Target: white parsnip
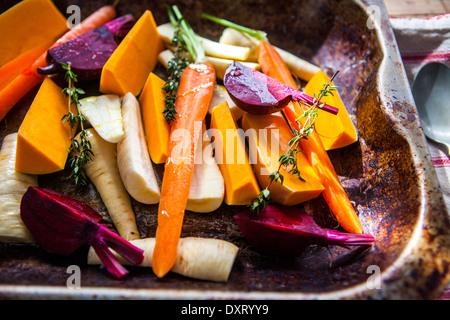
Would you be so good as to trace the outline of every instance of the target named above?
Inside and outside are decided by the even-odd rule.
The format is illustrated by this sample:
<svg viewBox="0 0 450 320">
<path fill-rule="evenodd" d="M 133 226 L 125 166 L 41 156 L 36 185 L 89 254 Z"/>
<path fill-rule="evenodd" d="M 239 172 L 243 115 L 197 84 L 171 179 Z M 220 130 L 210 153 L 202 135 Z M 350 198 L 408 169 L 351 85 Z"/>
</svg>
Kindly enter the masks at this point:
<svg viewBox="0 0 450 320">
<path fill-rule="evenodd" d="M 204 50 L 206 55 L 220 58 L 236 60 L 243 61 L 247 60 L 250 52 L 250 48 L 246 47 L 220 43 L 197 35 L 197 38 L 202 46 Z M 172 41 L 175 30 L 174 26 L 170 23 L 166 23 L 158 26 L 158 31 L 161 37 L 165 44 L 170 46 L 172 43 Z"/>
<path fill-rule="evenodd" d="M 319 67 L 288 52 L 275 46 L 277 51 L 280 55 L 292 73 L 301 79 L 308 81 L 318 72 L 321 71 Z M 248 46 L 251 50 L 249 57 L 249 61 L 257 62 L 257 53 L 260 40 L 232 28 L 225 28 L 219 41 L 220 43 L 241 46 Z"/>
<path fill-rule="evenodd" d="M 186 237 L 179 240 L 176 262 L 170 271 L 191 278 L 211 281 L 226 282 L 228 279 L 238 253 L 238 247 L 232 243 L 224 240 L 209 238 Z M 153 253 L 155 242 L 155 238 L 144 238 L 130 241 L 134 245 L 144 250 L 144 261 L 138 266 L 145 267 L 152 267 Z M 95 265 L 101 264 L 100 260 L 93 249 L 91 247 L 88 254 L 88 264 Z M 129 264 L 121 257 L 114 253 L 122 264 Z"/>
<path fill-rule="evenodd" d="M 217 79 L 223 80 L 224 75 L 226 70 L 232 64 L 234 60 L 221 58 L 210 56 L 205 56 L 206 60 L 211 62 L 215 70 Z M 159 54 L 158 59 L 161 64 L 167 68 L 168 67 L 168 63 L 174 56 L 173 50 L 169 48 L 169 49 L 164 50 Z M 255 70 L 260 70 L 260 67 L 258 63 L 253 62 L 241 61 L 240 63 L 246 66 Z"/>
<path fill-rule="evenodd" d="M 174 56 L 174 55 L 173 51 L 169 49 L 164 49 L 166 50 L 161 51 L 159 55 L 158 56 L 158 60 L 167 70 L 168 66 L 168 62 L 172 60 Z"/>
<path fill-rule="evenodd" d="M 193 176 L 191 180 L 191 184 L 188 199 L 186 206 L 186 210 L 201 213 L 207 213 L 212 212 L 219 208 L 223 202 L 225 191 L 224 180 L 222 174 L 214 157 L 211 143 L 205 128 L 204 133 L 204 138 L 199 143 L 203 148 L 197 148 Z"/>
<path fill-rule="evenodd" d="M 225 73 L 228 68 L 233 62 L 235 60 L 220 58 L 210 56 L 206 56 L 206 60 L 210 62 L 213 66 L 216 72 L 216 77 L 221 80 L 223 80 Z M 245 62 L 239 62 L 243 65 L 252 69 L 256 70 L 260 70 L 260 66 L 258 63 L 254 62 L 247 62 L 243 61 Z"/>
<path fill-rule="evenodd" d="M 97 132 L 93 129 L 87 129 L 87 137 L 91 144 L 94 155 L 93 159 L 86 164 L 85 170 L 88 177 L 95 186 L 103 201 L 114 225 L 119 233 L 124 239 L 129 240 L 140 238 L 140 234 L 137 225 L 134 211 L 131 203 L 130 196 L 125 188 L 120 175 L 117 162 L 116 148 L 116 144 L 108 142 L 99 136 Z"/>
<path fill-rule="evenodd" d="M 142 121 L 140 104 L 136 98 L 132 93 L 127 93 L 122 99 L 122 114 L 124 130 L 124 136 L 122 140 L 117 143 L 117 157 L 119 172 L 125 187 L 129 194 L 137 201 L 146 204 L 155 204 L 159 202 L 160 198 L 160 190 L 145 140 L 144 131 Z"/>
<path fill-rule="evenodd" d="M 214 88 L 213 94 L 208 112 L 210 114 L 212 113 L 212 109 L 222 103 L 226 101 L 227 102 L 230 109 L 235 120 L 236 121 L 237 121 L 242 118 L 244 114 L 244 110 L 243 110 L 236 105 L 230 96 L 225 86 L 221 84 L 216 84 Z"/>
<path fill-rule="evenodd" d="M 122 120 L 121 101 L 121 97 L 117 95 L 109 94 L 105 95 L 88 97 L 80 100 L 80 106 L 79 108 L 81 113 L 102 138 L 111 143 L 118 143 L 123 137 L 124 133 Z"/>
<path fill-rule="evenodd" d="M 33 243 L 34 239 L 22 221 L 20 215 L 20 205 L 23 194 L 25 193 L 29 186 L 38 186 L 38 181 L 37 176 L 20 173 L 15 171 L 15 163 L 17 143 L 17 133 L 12 133 L 4 137 L 0 152 L 0 242 L 15 243 Z"/>
</svg>

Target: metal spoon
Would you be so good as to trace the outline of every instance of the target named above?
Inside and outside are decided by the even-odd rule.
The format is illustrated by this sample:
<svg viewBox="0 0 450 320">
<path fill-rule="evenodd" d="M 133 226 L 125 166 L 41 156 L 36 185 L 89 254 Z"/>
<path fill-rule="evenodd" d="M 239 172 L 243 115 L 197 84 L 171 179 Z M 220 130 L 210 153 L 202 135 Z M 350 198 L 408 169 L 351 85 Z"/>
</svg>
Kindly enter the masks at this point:
<svg viewBox="0 0 450 320">
<path fill-rule="evenodd" d="M 438 63 L 431 63 L 424 66 L 419 72 L 413 84 L 412 91 L 414 97 L 425 135 L 432 140 L 441 144 L 446 147 L 446 154 L 449 155 L 450 143 L 450 68 L 444 64 Z"/>
</svg>

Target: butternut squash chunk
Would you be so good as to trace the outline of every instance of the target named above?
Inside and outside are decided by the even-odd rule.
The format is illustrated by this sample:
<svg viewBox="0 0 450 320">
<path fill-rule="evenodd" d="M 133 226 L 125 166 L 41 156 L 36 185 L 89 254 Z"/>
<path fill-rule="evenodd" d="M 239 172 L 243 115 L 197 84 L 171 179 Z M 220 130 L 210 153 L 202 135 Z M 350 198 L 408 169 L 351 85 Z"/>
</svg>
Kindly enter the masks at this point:
<svg viewBox="0 0 450 320">
<path fill-rule="evenodd" d="M 226 88 L 223 84 L 216 84 L 214 88 L 213 95 L 208 113 L 211 114 L 213 108 L 218 105 L 224 102 L 225 101 L 227 101 L 229 107 L 232 113 L 235 120 L 235 121 L 239 121 L 242 117 L 244 113 L 244 110 L 243 110 L 236 105 L 230 96 Z"/>
<path fill-rule="evenodd" d="M 288 142 L 294 137 L 289 127 L 280 113 L 262 116 L 245 113 L 242 120 L 242 127 L 248 133 L 250 150 L 255 150 L 255 158 L 252 162 L 255 174 L 262 188 L 266 188 L 269 183 L 269 174 L 278 170 L 279 164 L 278 160 L 281 155 L 286 153 L 289 149 Z M 286 168 L 282 167 L 280 171 L 284 178 L 283 183 L 272 183 L 269 189 L 271 199 L 282 205 L 291 206 L 299 204 L 318 197 L 322 192 L 324 188 L 317 174 L 314 169 L 310 164 L 303 152 L 297 152 L 297 165 L 300 171 L 301 176 L 305 181 L 300 180 L 298 176 L 287 172 Z"/>
<path fill-rule="evenodd" d="M 260 190 L 258 183 L 252 169 L 247 152 L 245 148 L 244 142 L 238 134 L 238 128 L 227 102 L 226 101 L 213 108 L 211 118 L 211 130 L 211 135 L 214 140 L 216 159 L 223 176 L 225 185 L 225 193 L 224 200 L 227 205 L 249 205 L 254 198 L 258 197 Z"/>
<path fill-rule="evenodd" d="M 147 10 L 139 19 L 125 37 L 103 67 L 100 82 L 100 91 L 104 93 L 114 93 L 122 96 L 130 92 L 137 96 L 141 91 L 149 74 L 154 68 L 158 60 L 158 55 L 165 48 L 159 34 L 151 11 Z"/>
<path fill-rule="evenodd" d="M 315 130 L 319 136 L 326 150 L 336 149 L 350 145 L 358 140 L 356 130 L 345 106 L 337 91 L 333 92 L 333 94 L 322 98 L 321 102 L 322 102 L 335 107 L 339 109 L 337 116 L 322 110 L 318 110 L 318 116 L 315 122 Z M 318 95 L 323 87 L 330 79 L 321 70 L 315 74 L 305 87 L 305 93 L 311 96 Z"/>
<path fill-rule="evenodd" d="M 50 0 L 26 0 L 17 4 L 0 15 L 0 30 L 3 30 L 0 34 L 0 67 L 19 56 L 35 48 L 47 45 L 45 49 L 40 53 L 44 53 L 58 38 L 62 34 L 67 30 L 67 26 L 66 19 Z"/>
<path fill-rule="evenodd" d="M 157 164 L 165 163 L 167 158 L 170 127 L 163 114 L 165 107 L 164 98 L 165 100 L 165 94 L 162 89 L 166 82 L 152 72 L 151 72 L 139 97 L 139 101 L 142 109 L 143 122 L 149 153 L 153 162 Z"/>
<path fill-rule="evenodd" d="M 16 164 L 15 168 L 19 172 L 31 174 L 47 174 L 56 172 L 64 169 L 68 154 L 68 149 L 70 145 L 70 125 L 61 121 L 63 117 L 68 111 L 68 102 L 62 93 L 62 89 L 58 86 L 49 78 L 45 78 L 20 127 L 18 132 L 17 145 Z"/>
</svg>

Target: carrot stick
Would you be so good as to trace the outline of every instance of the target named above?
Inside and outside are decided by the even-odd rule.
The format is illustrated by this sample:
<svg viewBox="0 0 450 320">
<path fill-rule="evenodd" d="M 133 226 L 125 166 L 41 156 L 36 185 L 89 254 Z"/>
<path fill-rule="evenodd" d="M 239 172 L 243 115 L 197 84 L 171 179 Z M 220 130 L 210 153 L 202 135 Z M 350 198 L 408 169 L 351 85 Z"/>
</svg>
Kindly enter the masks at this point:
<svg viewBox="0 0 450 320">
<path fill-rule="evenodd" d="M 359 219 L 337 175 L 330 159 L 319 136 L 313 131 L 308 137 L 308 139 L 301 139 L 300 144 L 302 149 L 319 176 L 325 189 L 322 194 L 330 209 L 333 213 L 340 224 L 346 231 L 359 234 L 363 233 L 363 228 Z M 261 41 L 258 49 L 258 61 L 263 72 L 272 77 L 292 87 L 296 87 L 295 81 L 286 65 L 273 46 L 264 41 Z M 295 103 L 291 103 L 283 110 L 292 128 L 300 130 L 297 120 L 302 124 L 303 119 L 301 115 L 305 108 L 302 104 Z"/>
<path fill-rule="evenodd" d="M 176 6 L 168 9 L 170 19 L 179 27 L 181 36 L 188 44 L 187 49 L 195 61 L 185 68 L 181 76 L 177 91 L 175 120 L 171 121 L 170 128 L 168 152 L 161 189 L 161 194 L 158 212 L 158 224 L 156 232 L 152 269 L 158 277 L 162 277 L 171 270 L 176 260 L 178 244 L 181 234 L 183 220 L 190 189 L 194 168 L 196 149 L 203 146 L 198 143 L 202 133 L 204 119 L 208 111 L 214 88 L 216 76 L 213 65 L 206 60 L 203 49 L 195 39 L 195 33 L 181 14 Z"/>
<path fill-rule="evenodd" d="M 281 57 L 273 46 L 267 42 L 261 39 L 258 49 L 258 62 L 260 65 L 262 72 L 271 77 L 293 88 L 297 88 L 296 83 L 292 75 L 287 66 Z"/>
<path fill-rule="evenodd" d="M 156 243 L 153 258 L 153 271 L 159 277 L 163 277 L 172 267 L 175 262 L 178 242 L 181 232 L 185 209 L 188 198 L 194 167 L 194 160 L 199 138 L 202 132 L 202 124 L 209 108 L 215 82 L 215 72 L 211 63 L 207 62 L 201 64 L 189 65 L 182 74 L 177 94 L 176 108 L 177 112 L 176 119 L 171 125 L 168 159 L 166 163 L 161 190 L 161 196 L 158 213 L 158 225 L 156 233 Z M 182 141 L 178 143 L 180 136 L 182 132 Z"/>
<path fill-rule="evenodd" d="M 41 82 L 46 77 L 37 73 L 38 68 L 47 66 L 47 50 L 36 60 L 3 88 L 0 90 L 0 122 L 20 99 L 24 97 L 30 90 Z M 116 17 L 116 11 L 114 7 L 108 5 L 102 7 L 93 13 L 75 27 L 68 31 L 49 48 L 50 49 L 76 37 L 85 32 L 100 26 Z"/>
<path fill-rule="evenodd" d="M 32 64 L 38 58 L 44 53 L 48 50 L 48 44 L 32 49 L 22 54 L 1 67 L 0 70 L 0 91 L 5 87 L 13 80 L 22 72 Z"/>
</svg>

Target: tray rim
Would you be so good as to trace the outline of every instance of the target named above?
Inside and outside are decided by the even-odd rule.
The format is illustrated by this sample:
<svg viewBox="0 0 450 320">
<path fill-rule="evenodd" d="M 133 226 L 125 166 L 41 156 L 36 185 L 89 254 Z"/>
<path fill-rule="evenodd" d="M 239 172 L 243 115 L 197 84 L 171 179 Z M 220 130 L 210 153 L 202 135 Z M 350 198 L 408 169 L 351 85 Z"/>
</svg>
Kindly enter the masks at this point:
<svg viewBox="0 0 450 320">
<path fill-rule="evenodd" d="M 318 300 L 341 299 L 412 299 L 423 298 L 416 290 L 420 282 L 405 279 L 405 274 L 411 266 L 416 264 L 420 258 L 425 262 L 437 262 L 449 264 L 450 258 L 450 246 L 438 251 L 423 239 L 429 235 L 427 227 L 432 228 L 436 223 L 435 217 L 448 220 L 448 214 L 443 199 L 436 173 L 432 164 L 425 136 L 413 139 L 407 134 L 411 131 L 401 122 L 393 127 L 399 134 L 407 140 L 415 164 L 427 170 L 427 175 L 421 183 L 428 186 L 421 189 L 422 199 L 417 221 L 408 243 L 400 255 L 381 275 L 383 282 L 389 282 L 379 290 L 369 288 L 363 282 L 344 289 L 324 292 L 311 292 L 241 291 L 157 289 L 94 287 L 84 287 L 77 289 L 70 289 L 64 286 L 40 285 L 0 285 L 0 298 L 25 299 L 77 299 L 104 300 L 127 299 L 164 300 L 202 300 L 206 299 L 229 300 Z M 380 98 L 380 103 L 386 116 L 391 119 L 396 119 L 392 106 L 390 93 L 394 90 L 402 89 L 403 102 L 416 108 L 399 52 L 393 31 L 390 25 L 387 10 L 383 0 L 351 0 L 369 15 L 368 8 L 376 5 L 380 11 L 380 21 L 373 21 L 383 54 L 377 75 L 377 82 Z M 450 272 L 439 280 L 439 284 L 428 295 L 435 298 L 445 286 L 450 283 Z M 395 87 L 386 74 L 394 71 L 397 77 Z M 450 240 L 450 229 L 446 227 L 443 236 L 447 236 L 447 245 Z M 407 283 L 412 291 L 407 294 L 401 290 Z M 422 245 L 421 250 L 417 249 L 417 241 Z M 402 68 L 395 67 L 399 62 Z M 389 43 L 388 39 L 395 39 Z"/>
</svg>

